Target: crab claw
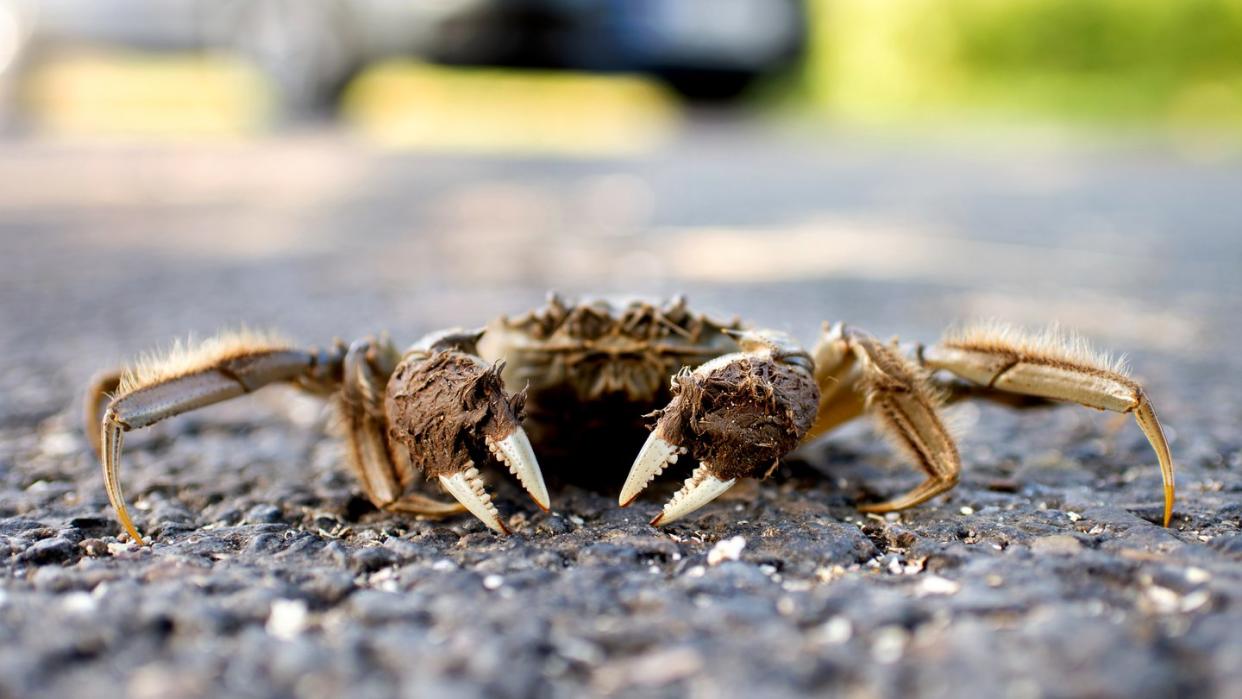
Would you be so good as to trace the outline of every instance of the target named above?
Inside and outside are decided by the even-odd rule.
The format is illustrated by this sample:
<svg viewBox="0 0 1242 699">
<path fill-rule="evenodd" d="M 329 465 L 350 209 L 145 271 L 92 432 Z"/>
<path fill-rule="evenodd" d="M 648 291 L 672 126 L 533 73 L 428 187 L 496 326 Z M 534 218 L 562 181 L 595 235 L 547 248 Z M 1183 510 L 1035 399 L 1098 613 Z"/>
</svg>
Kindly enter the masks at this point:
<svg viewBox="0 0 1242 699">
<path fill-rule="evenodd" d="M 653 527 L 671 522 L 697 510 L 721 495 L 736 484 L 738 478 L 721 479 L 712 474 L 710 464 L 704 463 L 695 469 L 682 487 L 664 507 L 662 511 L 649 522 Z"/>
<path fill-rule="evenodd" d="M 507 437 L 497 440 L 489 435 L 484 438 L 489 450 L 493 456 L 506 465 L 510 473 L 515 476 L 537 505 L 546 513 L 550 508 L 550 500 L 544 480 L 529 439 L 523 429 L 519 427 Z"/>
<path fill-rule="evenodd" d="M 493 459 L 505 465 L 542 510 L 549 510 L 550 498 L 529 439 L 521 426 L 525 393 L 508 394 L 501 378 L 502 364 L 490 365 L 468 352 L 443 343 L 410 354 L 397 366 L 387 386 L 385 407 L 390 423 L 390 437 L 406 446 L 412 462 L 428 476 L 437 478 L 445 489 L 488 527 L 502 534 L 508 533 L 475 465 Z"/>
<path fill-rule="evenodd" d="M 619 502 L 620 507 L 628 507 L 655 477 L 659 476 L 669 465 L 676 463 L 680 455 L 686 453 L 686 449 L 672 444 L 661 436 L 659 430 L 652 430 L 635 460 L 620 493 Z"/>
<path fill-rule="evenodd" d="M 775 333 L 738 333 L 739 352 L 718 357 L 691 371 L 684 370 L 673 378 L 671 403 L 656 413 L 657 423 L 637 457 L 618 498 L 622 507 L 630 504 L 647 485 L 686 452 L 699 461 L 699 466 L 650 524 L 661 525 L 686 516 L 720 496 L 743 477 L 759 476 L 799 443 L 816 418 L 820 390 L 812 377 L 810 358 L 789 339 Z"/>
<path fill-rule="evenodd" d="M 456 499 L 489 528 L 503 535 L 508 535 L 510 532 L 501 519 L 490 494 L 486 489 L 477 469 L 472 466 L 466 470 L 449 475 L 441 475 L 438 479 L 446 491 Z"/>
</svg>

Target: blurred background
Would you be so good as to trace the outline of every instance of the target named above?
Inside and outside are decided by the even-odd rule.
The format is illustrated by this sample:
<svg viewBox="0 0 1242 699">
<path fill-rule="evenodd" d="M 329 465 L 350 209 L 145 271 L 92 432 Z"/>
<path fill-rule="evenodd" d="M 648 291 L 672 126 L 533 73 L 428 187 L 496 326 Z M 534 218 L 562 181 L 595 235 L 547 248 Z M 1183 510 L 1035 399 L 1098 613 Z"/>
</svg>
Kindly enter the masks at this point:
<svg viewBox="0 0 1242 699">
<path fill-rule="evenodd" d="M 880 333 L 930 340 L 954 322 L 983 315 L 1039 326 L 1058 321 L 1141 357 L 1145 376 L 1182 395 L 1222 390 L 1211 378 L 1235 367 L 1242 235 L 1242 0 L 636 0 L 592 3 L 564 0 L 0 0 L 0 328 L 0 416 L 38 417 L 60 409 L 89 373 L 171 338 L 241 323 L 276 326 L 311 344 L 388 329 L 401 341 L 445 325 L 473 325 L 541 303 L 545 293 L 669 295 L 686 291 L 697 307 L 787 330 L 809 342 L 824 319 L 848 319 Z M 1193 361 L 1200 383 L 1161 374 L 1165 363 Z"/>
</svg>

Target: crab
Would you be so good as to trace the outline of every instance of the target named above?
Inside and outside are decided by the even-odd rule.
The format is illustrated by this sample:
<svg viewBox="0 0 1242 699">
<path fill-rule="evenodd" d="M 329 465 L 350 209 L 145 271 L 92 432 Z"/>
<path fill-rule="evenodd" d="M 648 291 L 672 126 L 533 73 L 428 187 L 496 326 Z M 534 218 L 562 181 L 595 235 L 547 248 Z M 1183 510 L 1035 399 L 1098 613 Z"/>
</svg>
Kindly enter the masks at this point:
<svg viewBox="0 0 1242 699">
<path fill-rule="evenodd" d="M 1174 503 L 1173 461 L 1158 418 L 1146 394 L 1121 365 L 1091 351 L 1084 342 L 1055 333 L 1032 335 L 992 323 L 948 333 L 938 344 L 902 346 L 841 323 L 824 325 L 814 349 L 808 352 L 786 334 L 692 313 L 681 296 L 665 303 L 589 301 L 571 304 L 552 294 L 545 307 L 514 317 L 501 316 L 480 330 L 453 329 L 430 334 L 403 351 L 385 337 L 367 337 L 347 345 L 338 340 L 327 349 L 303 349 L 271 333 L 234 332 L 143 359 L 128 368 L 101 374 L 91 383 L 86 403 L 88 437 L 100 455 L 107 495 L 124 530 L 136 543 L 145 543 L 129 514 L 118 476 L 125 432 L 282 382 L 335 401 L 351 465 L 367 498 L 380 510 L 432 519 L 469 512 L 499 534 L 509 533 L 478 470 L 491 462 L 506 467 L 542 510 L 552 506 L 536 451 L 550 458 L 561 481 L 599 471 L 601 444 L 641 445 L 620 488 L 619 506 L 629 506 L 658 475 L 685 456 L 698 462 L 687 480 L 650 523 L 657 527 L 688 516 L 746 478 L 767 476 L 785 454 L 866 413 L 926 477 L 914 489 L 881 502 L 859 504 L 862 513 L 886 513 L 914 507 L 956 486 L 961 469 L 959 452 L 941 414 L 945 403 L 972 397 L 1007 403 L 1062 401 L 1133 415 L 1154 450 L 1163 479 L 1164 525 L 1169 525 Z M 425 493 L 420 481 L 438 481 L 452 502 Z"/>
</svg>

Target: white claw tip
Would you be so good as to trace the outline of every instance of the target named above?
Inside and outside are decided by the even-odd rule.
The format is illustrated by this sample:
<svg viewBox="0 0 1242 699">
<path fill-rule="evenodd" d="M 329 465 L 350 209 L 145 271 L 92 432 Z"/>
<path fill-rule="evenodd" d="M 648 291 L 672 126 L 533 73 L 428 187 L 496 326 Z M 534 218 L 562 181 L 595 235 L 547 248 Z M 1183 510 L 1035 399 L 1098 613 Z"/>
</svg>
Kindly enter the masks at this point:
<svg viewBox="0 0 1242 699">
<path fill-rule="evenodd" d="M 485 491 L 483 481 L 478 475 L 477 469 L 471 468 L 466 471 L 439 477 L 442 486 L 457 500 L 488 527 L 501 534 L 506 535 L 510 533 L 500 518 L 498 511 L 492 503 L 490 495 Z"/>
<path fill-rule="evenodd" d="M 684 449 L 680 449 L 659 436 L 654 430 L 648 437 L 635 460 L 620 493 L 619 503 L 622 508 L 628 506 L 654 478 L 662 473 L 670 463 L 675 463 L 679 453 L 684 453 Z"/>
<path fill-rule="evenodd" d="M 489 437 L 485 439 L 489 449 L 508 469 L 518 480 L 539 507 L 546 512 L 550 510 L 550 498 L 539 466 L 529 439 L 524 431 L 519 427 L 510 435 L 502 440 L 496 441 Z"/>
<path fill-rule="evenodd" d="M 709 473 L 707 464 L 704 463 L 695 469 L 690 478 L 685 481 L 685 485 L 680 489 L 651 522 L 651 526 L 659 526 L 679 519 L 701 508 L 728 490 L 736 483 L 736 479 L 722 480 Z"/>
</svg>

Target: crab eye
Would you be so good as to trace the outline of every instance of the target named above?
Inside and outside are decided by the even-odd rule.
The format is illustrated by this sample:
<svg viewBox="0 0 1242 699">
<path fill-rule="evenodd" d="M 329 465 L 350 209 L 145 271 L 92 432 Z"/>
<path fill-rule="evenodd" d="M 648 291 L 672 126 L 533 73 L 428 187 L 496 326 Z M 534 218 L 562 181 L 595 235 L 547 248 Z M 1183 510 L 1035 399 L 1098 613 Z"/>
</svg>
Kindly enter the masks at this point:
<svg viewBox="0 0 1242 699">
<path fill-rule="evenodd" d="M 699 466 L 652 524 L 667 523 L 692 512 L 727 491 L 740 478 L 761 475 L 797 445 L 815 421 L 820 392 L 809 370 L 801 362 L 787 361 L 768 345 L 743 346 L 747 351 L 722 357 L 673 378 L 673 400 L 659 413 L 656 425 L 632 467 L 619 499 L 622 506 L 630 504 L 651 480 L 686 452 L 699 461 Z"/>
</svg>

